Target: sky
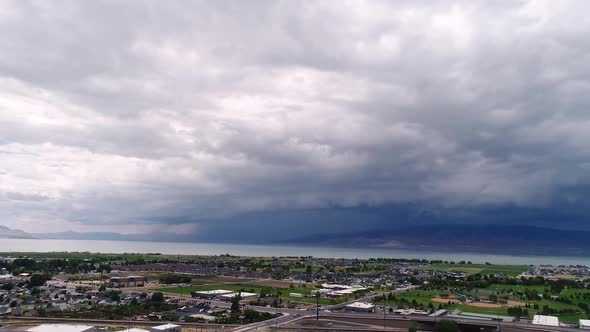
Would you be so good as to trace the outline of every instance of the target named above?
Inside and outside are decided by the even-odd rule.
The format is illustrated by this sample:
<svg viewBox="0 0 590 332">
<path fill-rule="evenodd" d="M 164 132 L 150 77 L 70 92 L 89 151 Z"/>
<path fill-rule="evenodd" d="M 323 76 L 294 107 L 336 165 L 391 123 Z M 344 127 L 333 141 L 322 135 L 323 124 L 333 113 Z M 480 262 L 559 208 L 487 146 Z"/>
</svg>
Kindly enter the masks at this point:
<svg viewBox="0 0 590 332">
<path fill-rule="evenodd" d="M 509 222 L 523 211 L 543 211 L 558 216 L 574 211 L 580 216 L 573 221 L 557 217 L 544 223 L 554 227 L 588 228 L 590 173 L 590 20 L 586 18 L 590 5 L 585 1 L 254 1 L 6 1 L 0 2 L 0 224 L 30 232 L 89 231 L 197 233 L 209 223 L 263 213 L 271 221 L 274 214 L 341 209 L 338 219 L 347 214 L 354 219 L 356 209 L 416 206 L 419 211 L 451 211 L 478 219 L 490 211 L 517 211 L 502 214 L 501 221 Z M 405 218 L 393 218 L 389 223 L 406 223 Z"/>
</svg>

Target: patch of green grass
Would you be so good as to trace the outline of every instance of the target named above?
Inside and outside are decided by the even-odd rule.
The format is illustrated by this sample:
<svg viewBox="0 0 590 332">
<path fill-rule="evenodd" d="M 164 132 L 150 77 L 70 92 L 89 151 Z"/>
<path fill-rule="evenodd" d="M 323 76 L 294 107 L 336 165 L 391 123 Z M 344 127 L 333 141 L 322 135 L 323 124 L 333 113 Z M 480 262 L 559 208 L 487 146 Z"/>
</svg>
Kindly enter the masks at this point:
<svg viewBox="0 0 590 332">
<path fill-rule="evenodd" d="M 578 323 L 579 321 L 579 319 L 588 319 L 589 317 L 587 314 L 583 313 L 578 313 L 576 314 L 564 314 L 558 315 L 560 321 L 564 322 L 573 323 Z"/>
<path fill-rule="evenodd" d="M 431 302 L 436 309 L 440 304 L 431 300 L 445 291 L 431 291 L 415 290 L 402 293 L 396 295 L 396 301 L 387 301 L 389 305 L 405 305 L 407 308 L 414 299 L 418 305 L 422 305 L 426 309 Z M 531 301 L 523 301 L 516 297 L 511 297 L 512 300 L 527 302 L 532 305 L 537 304 L 541 310 L 546 305 L 552 309 L 557 310 L 567 310 L 576 311 L 578 313 L 558 315 L 562 321 L 569 322 L 576 322 L 581 318 L 586 318 L 586 314 L 582 312 L 574 305 L 549 300 Z M 447 305 L 443 304 L 444 308 L 450 310 L 458 309 L 464 312 L 478 313 L 496 315 L 508 315 L 508 310 L 509 306 L 505 306 L 492 308 L 475 306 L 464 304 L 455 304 Z M 539 311 L 532 308 L 528 308 L 529 315 L 530 317 Z M 540 287 L 542 291 L 544 286 L 522 286 L 526 288 L 537 289 Z M 405 299 L 408 301 L 404 304 L 401 303 L 400 299 Z M 487 296 L 480 294 L 474 294 L 473 292 L 470 294 L 485 297 Z M 384 304 L 386 301 L 379 301 L 380 304 Z M 575 290 L 568 291 L 575 293 Z M 506 285 L 497 285 L 501 287 Z"/>
<path fill-rule="evenodd" d="M 544 285 L 511 285 L 497 284 L 493 284 L 486 288 L 488 290 L 492 290 L 497 292 L 506 293 L 511 291 L 514 292 L 523 292 L 528 289 L 530 291 L 535 291 L 539 293 L 544 293 L 545 287 Z"/>
</svg>

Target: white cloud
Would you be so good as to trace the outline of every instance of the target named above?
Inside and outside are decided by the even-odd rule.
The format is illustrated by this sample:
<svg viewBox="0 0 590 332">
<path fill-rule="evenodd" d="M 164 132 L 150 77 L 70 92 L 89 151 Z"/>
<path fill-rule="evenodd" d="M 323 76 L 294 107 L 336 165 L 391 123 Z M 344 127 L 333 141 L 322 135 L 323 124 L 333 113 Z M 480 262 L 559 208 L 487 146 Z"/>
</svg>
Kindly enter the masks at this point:
<svg viewBox="0 0 590 332">
<path fill-rule="evenodd" d="M 583 19 L 585 2 L 476 3 L 467 1 L 429 3 L 374 1 L 329 1 L 302 3 L 283 1 L 161 3 L 149 1 L 130 2 L 67 2 L 58 7 L 39 2 L 11 1 L 0 4 L 0 28 L 5 34 L 0 45 L 0 101 L 0 216 L 7 225 L 28 230 L 96 229 L 115 223 L 130 232 L 157 230 L 173 219 L 180 232 L 197 227 L 193 221 L 260 209 L 319 207 L 336 204 L 347 206 L 413 202 L 436 205 L 462 205 L 513 204 L 532 207 L 547 204 L 562 187 L 587 186 L 590 120 L 588 93 L 590 66 L 586 60 L 588 24 Z"/>
</svg>

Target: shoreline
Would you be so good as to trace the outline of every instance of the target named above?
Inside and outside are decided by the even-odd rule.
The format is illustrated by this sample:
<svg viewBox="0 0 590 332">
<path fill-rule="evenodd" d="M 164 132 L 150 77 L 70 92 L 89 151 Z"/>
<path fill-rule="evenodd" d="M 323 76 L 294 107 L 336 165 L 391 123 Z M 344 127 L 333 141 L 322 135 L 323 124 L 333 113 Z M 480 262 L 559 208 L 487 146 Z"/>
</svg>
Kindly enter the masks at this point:
<svg viewBox="0 0 590 332">
<path fill-rule="evenodd" d="M 97 240 L 41 240 L 19 239 L 1 239 L 0 244 L 0 253 L 35 253 L 68 252 L 112 254 L 133 253 L 144 255 L 149 254 L 159 255 L 194 256 L 215 256 L 228 255 L 242 257 L 308 257 L 338 259 L 366 259 L 375 258 L 421 260 L 437 260 L 458 262 L 463 261 L 482 264 L 489 263 L 499 265 L 581 265 L 590 266 L 590 257 L 568 256 L 543 256 L 509 255 L 463 252 L 451 252 L 392 249 L 372 249 L 269 245 L 247 245 L 208 243 L 119 241 Z"/>
</svg>

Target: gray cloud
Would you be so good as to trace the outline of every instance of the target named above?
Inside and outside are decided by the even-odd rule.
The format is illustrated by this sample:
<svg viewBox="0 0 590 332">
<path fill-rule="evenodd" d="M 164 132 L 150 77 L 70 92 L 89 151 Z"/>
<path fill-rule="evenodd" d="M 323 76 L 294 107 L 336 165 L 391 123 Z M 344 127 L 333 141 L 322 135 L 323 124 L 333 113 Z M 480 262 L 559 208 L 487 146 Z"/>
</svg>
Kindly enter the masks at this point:
<svg viewBox="0 0 590 332">
<path fill-rule="evenodd" d="M 185 1 L 170 3 L 151 1 L 60 2 L 59 6 L 41 1 L 8 1 L 0 5 L 0 168 L 0 219 L 26 230 L 99 229 L 105 224 L 116 224 L 128 231 L 157 229 L 167 222 L 180 224 L 243 212 L 273 209 L 392 204 L 414 202 L 431 206 L 491 206 L 504 204 L 528 207 L 548 207 L 563 201 L 580 202 L 590 181 L 587 170 L 590 166 L 590 101 L 589 22 L 584 18 L 585 1 L 494 2 L 336 1 L 309 2 L 275 1 Z"/>
</svg>

